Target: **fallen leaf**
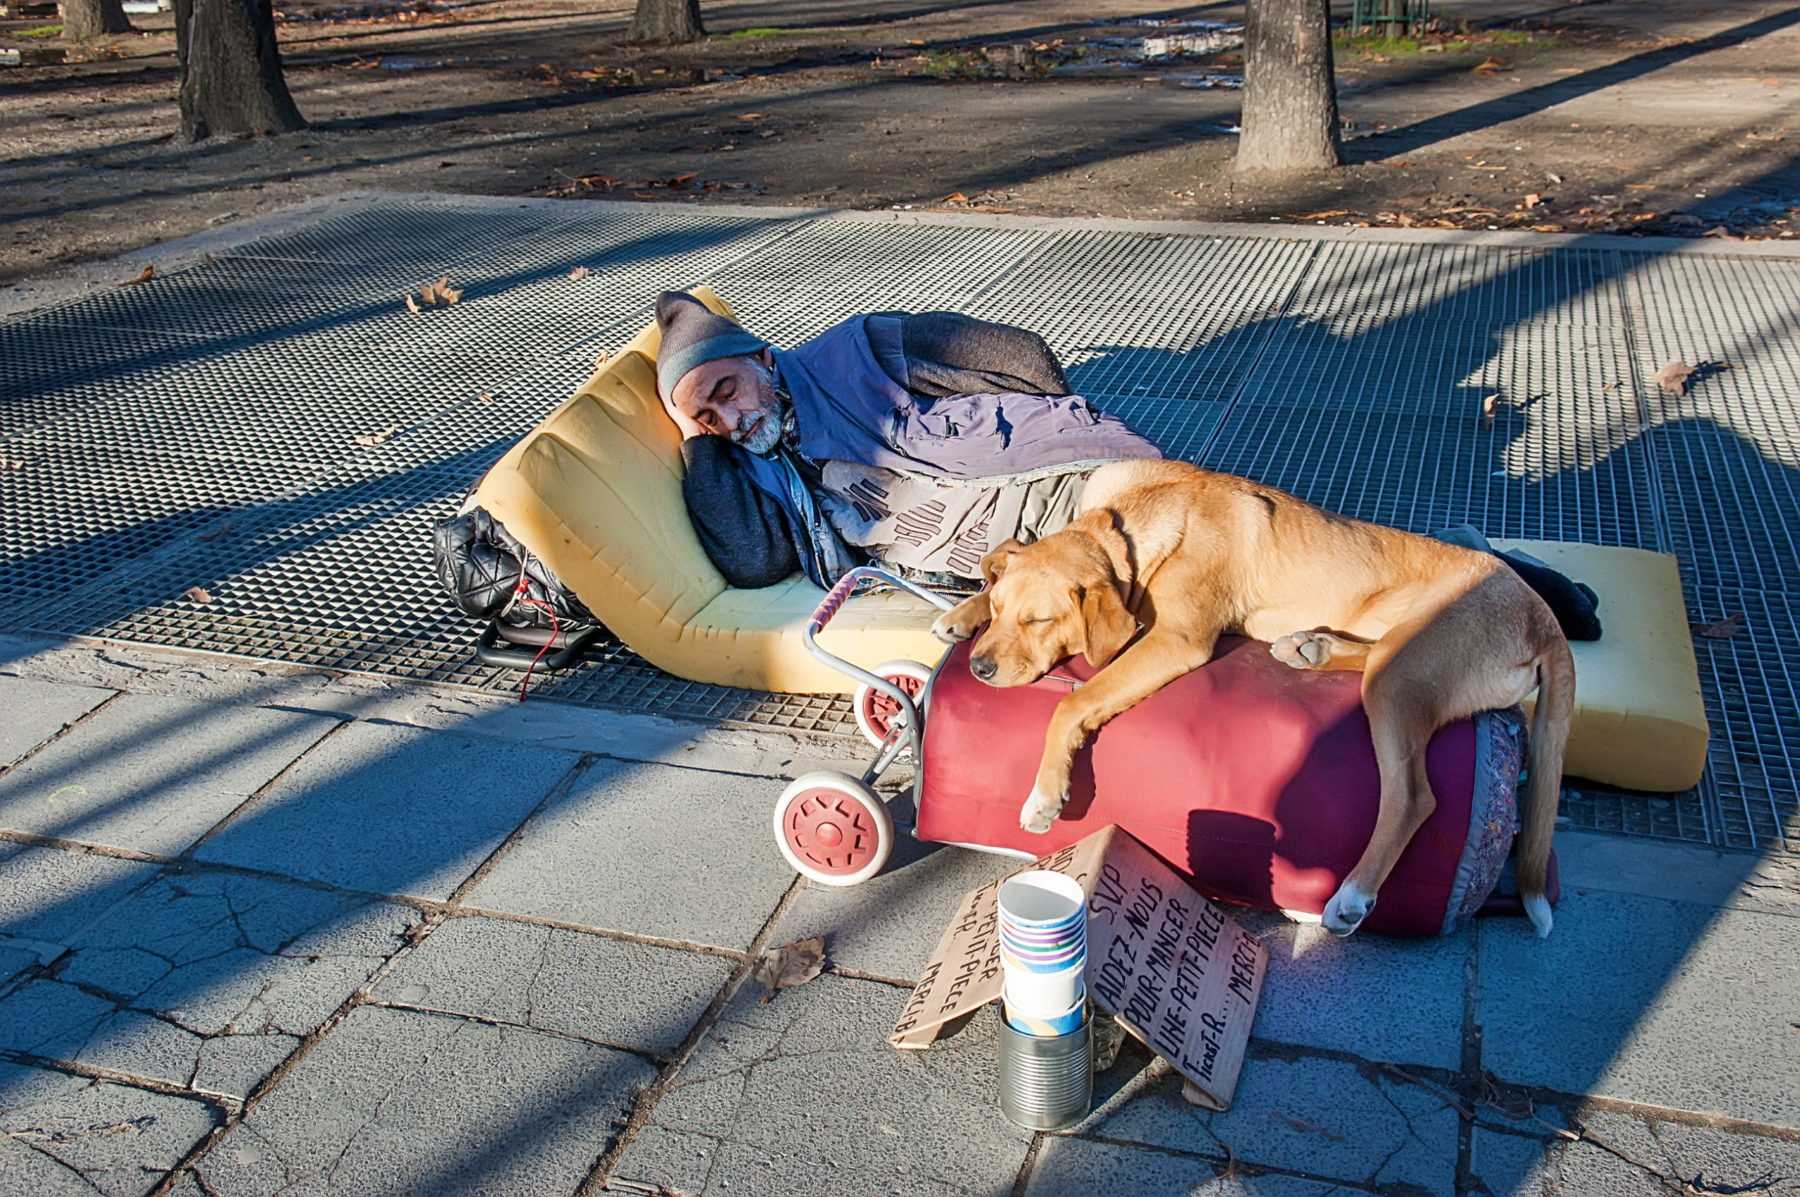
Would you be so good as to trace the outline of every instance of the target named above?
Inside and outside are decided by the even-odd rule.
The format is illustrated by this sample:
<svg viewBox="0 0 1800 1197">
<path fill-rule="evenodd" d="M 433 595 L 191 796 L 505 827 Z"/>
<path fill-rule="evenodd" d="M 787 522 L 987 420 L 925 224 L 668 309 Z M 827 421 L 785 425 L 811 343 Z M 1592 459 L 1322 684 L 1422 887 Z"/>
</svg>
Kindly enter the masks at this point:
<svg viewBox="0 0 1800 1197">
<path fill-rule="evenodd" d="M 1485 396 L 1481 402 L 1482 422 L 1484 426 L 1492 424 L 1495 418 L 1498 400 L 1501 398 L 1499 392 Z"/>
<path fill-rule="evenodd" d="M 406 306 L 411 313 L 418 314 L 423 310 L 409 292 L 405 297 Z"/>
<path fill-rule="evenodd" d="M 1667 364 L 1654 374 L 1652 380 L 1661 389 L 1672 391 L 1679 396 L 1684 396 L 1687 392 L 1687 379 L 1695 372 L 1695 368 L 1682 361 L 1678 360 Z"/>
<path fill-rule="evenodd" d="M 0 456 L 0 470 L 10 471 L 9 472 L 21 470 L 24 465 L 23 461 L 16 459 Z"/>
<path fill-rule="evenodd" d="M 491 404 L 495 402 L 494 396 L 486 392 L 479 392 L 478 398 L 481 403 Z"/>
<path fill-rule="evenodd" d="M 1293 219 L 1304 220 L 1320 220 L 1332 218 L 1348 214 L 1347 210 L 1325 210 L 1297 216 Z"/>
<path fill-rule="evenodd" d="M 1624 185 L 1626 189 L 1639 190 L 1653 190 L 1659 185 L 1646 183 L 1629 183 Z"/>
<path fill-rule="evenodd" d="M 1618 382 L 1610 382 L 1603 385 L 1602 390 L 1604 392 L 1608 392 L 1616 390 L 1618 387 Z"/>
<path fill-rule="evenodd" d="M 577 266 L 570 271 L 568 277 L 572 279 L 579 279 L 587 277 L 590 273 L 589 268 L 582 266 Z"/>
<path fill-rule="evenodd" d="M 1495 57 L 1489 57 L 1472 69 L 1472 73 L 1491 75 L 1503 70 L 1508 69 L 1506 60 Z"/>
<path fill-rule="evenodd" d="M 421 296 L 426 304 L 455 304 L 461 297 L 464 291 L 450 288 L 448 275 L 441 275 L 437 282 L 424 285 L 421 289 Z"/>
<path fill-rule="evenodd" d="M 818 976 L 825 965 L 824 942 L 822 936 L 787 944 L 780 948 L 765 951 L 757 961 L 753 971 L 753 979 L 766 990 L 762 1003 L 766 1004 L 778 990 L 790 988 L 806 983 Z"/>
<path fill-rule="evenodd" d="M 946 196 L 941 202 L 948 203 L 968 203 L 968 197 L 960 191 L 956 191 Z"/>
<path fill-rule="evenodd" d="M 1563 181 L 1561 176 L 1553 172 L 1546 172 L 1546 177 L 1551 183 L 1560 185 Z"/>
<path fill-rule="evenodd" d="M 1727 226 L 1721 225 L 1713 228 L 1702 234 L 1702 237 L 1718 238 L 1732 240 L 1739 240 L 1731 232 Z"/>
<path fill-rule="evenodd" d="M 1525 195 L 1523 203 L 1526 210 L 1531 210 L 1538 206 L 1542 201 L 1540 193 L 1529 193 Z"/>
<path fill-rule="evenodd" d="M 605 364 L 610 358 L 610 351 L 605 349 L 601 349 L 594 361 L 594 366 L 596 370 Z"/>
<path fill-rule="evenodd" d="M 147 265 L 137 277 L 120 282 L 117 286 L 128 286 L 141 284 L 151 280 L 154 273 L 154 265 Z"/>
<path fill-rule="evenodd" d="M 693 179 L 697 177 L 698 172 L 689 172 L 684 174 L 676 176 L 668 180 L 668 186 L 676 189 L 685 188 Z"/>
<path fill-rule="evenodd" d="M 398 430 L 396 425 L 390 424 L 373 433 L 353 437 L 355 444 L 366 447 L 373 447 L 381 445 L 392 439 Z"/>
<path fill-rule="evenodd" d="M 1743 624 L 1744 615 L 1740 613 L 1718 621 L 1702 625 L 1696 624 L 1690 625 L 1692 632 L 1701 637 L 1711 639 L 1729 639 L 1737 633 Z"/>
<path fill-rule="evenodd" d="M 1343 1137 L 1323 1128 L 1287 1114 L 1279 1109 L 1274 1112 L 1295 1129 L 1324 1136 L 1334 1141 L 1344 1142 Z"/>
<path fill-rule="evenodd" d="M 208 591 L 198 586 L 193 586 L 183 592 L 183 597 L 197 604 L 206 604 L 212 602 L 212 597 Z"/>
<path fill-rule="evenodd" d="M 746 121 L 753 121 L 766 119 L 766 114 L 755 112 L 739 114 L 739 119 Z"/>
</svg>

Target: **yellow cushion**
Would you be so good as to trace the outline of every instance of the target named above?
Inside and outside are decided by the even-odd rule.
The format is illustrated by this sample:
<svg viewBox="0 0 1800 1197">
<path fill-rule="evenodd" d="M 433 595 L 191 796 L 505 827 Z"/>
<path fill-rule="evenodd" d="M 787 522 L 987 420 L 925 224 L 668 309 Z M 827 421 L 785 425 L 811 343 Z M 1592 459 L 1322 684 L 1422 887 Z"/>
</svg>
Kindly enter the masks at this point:
<svg viewBox="0 0 1800 1197">
<path fill-rule="evenodd" d="M 1686 790 L 1700 781 L 1709 734 L 1676 560 L 1669 555 L 1641 550 L 1558 542 L 1493 540 L 1495 549 L 1519 549 L 1596 591 L 1603 634 L 1597 642 L 1571 642 L 1576 672 L 1576 704 L 1564 766 L 1564 774 L 1630 789 L 1664 792 Z"/>
<path fill-rule="evenodd" d="M 789 693 L 848 692 L 856 683 L 815 660 L 804 648 L 800 632 L 824 594 L 799 575 L 760 591 L 732 589 L 709 561 L 690 523 L 681 491 L 680 435 L 659 402 L 654 374 L 659 331 L 652 323 L 495 465 L 479 485 L 478 500 L 486 510 L 546 563 L 624 644 L 664 671 L 694 681 Z M 945 648 L 928 633 L 935 610 L 907 594 L 858 597 L 845 604 L 820 637 L 821 645 L 867 668 L 896 657 L 934 663 Z M 692 292 L 712 309 L 729 316 L 731 309 L 706 287 Z"/>
</svg>

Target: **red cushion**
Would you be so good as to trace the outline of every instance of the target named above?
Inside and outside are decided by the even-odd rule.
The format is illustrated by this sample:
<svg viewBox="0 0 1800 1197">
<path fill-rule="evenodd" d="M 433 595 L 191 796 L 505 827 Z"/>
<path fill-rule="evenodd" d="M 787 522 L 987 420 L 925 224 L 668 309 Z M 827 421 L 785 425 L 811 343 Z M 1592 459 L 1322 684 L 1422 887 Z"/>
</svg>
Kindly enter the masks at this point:
<svg viewBox="0 0 1800 1197">
<path fill-rule="evenodd" d="M 1019 811 L 1033 784 L 1050 715 L 1071 684 L 1096 672 L 1078 657 L 1031 686 L 997 689 L 976 680 L 968 671 L 969 643 L 955 646 L 936 676 L 928 700 L 918 838 L 1047 853 L 1114 822 L 1146 844 L 1211 897 L 1270 908 L 1319 914 L 1367 845 L 1378 812 L 1379 780 L 1368 723 L 1360 701 L 1361 673 L 1296 671 L 1273 660 L 1263 643 L 1227 637 L 1211 663 L 1177 680 L 1103 727 L 1076 759 L 1071 800 L 1047 834 L 1037 836 L 1018 827 Z M 1428 749 L 1428 773 L 1439 804 L 1399 860 L 1364 928 L 1393 935 L 1439 935 L 1466 850 L 1477 771 L 1477 735 L 1472 719 L 1441 728 Z"/>
</svg>

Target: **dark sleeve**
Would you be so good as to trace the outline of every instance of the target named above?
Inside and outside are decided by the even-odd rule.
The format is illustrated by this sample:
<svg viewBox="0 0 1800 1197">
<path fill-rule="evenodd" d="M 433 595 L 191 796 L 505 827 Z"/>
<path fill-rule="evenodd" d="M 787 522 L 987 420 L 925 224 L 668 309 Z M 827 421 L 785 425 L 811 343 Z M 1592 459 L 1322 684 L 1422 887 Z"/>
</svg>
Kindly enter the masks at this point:
<svg viewBox="0 0 1800 1197">
<path fill-rule="evenodd" d="M 681 451 L 685 470 L 682 487 L 688 514 L 706 554 L 733 587 L 752 589 L 773 585 L 801 569 L 780 505 L 756 486 L 740 456 L 746 452 L 722 436 L 702 435 L 682 441 Z"/>
<path fill-rule="evenodd" d="M 901 317 L 899 334 L 908 372 L 904 384 L 912 393 L 928 397 L 967 394 L 1022 393 L 1044 395 L 1066 395 L 1071 392 L 1062 366 L 1040 335 L 1017 327 L 981 321 L 953 312 L 930 312 Z"/>
</svg>

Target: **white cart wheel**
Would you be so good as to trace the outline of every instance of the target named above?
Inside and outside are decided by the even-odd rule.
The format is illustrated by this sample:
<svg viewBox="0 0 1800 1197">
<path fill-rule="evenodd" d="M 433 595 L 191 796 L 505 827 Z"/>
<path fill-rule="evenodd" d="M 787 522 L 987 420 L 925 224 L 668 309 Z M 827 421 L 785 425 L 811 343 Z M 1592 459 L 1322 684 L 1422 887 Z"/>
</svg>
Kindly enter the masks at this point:
<svg viewBox="0 0 1800 1197">
<path fill-rule="evenodd" d="M 900 704 L 888 695 L 865 683 L 859 683 L 853 698 L 853 711 L 858 729 L 871 745 L 879 747 L 884 743 L 896 719 L 905 717 Z M 921 701 L 931 673 L 930 667 L 909 659 L 896 659 L 884 663 L 870 672 L 895 685 L 908 695 L 917 707 Z"/>
<path fill-rule="evenodd" d="M 775 805 L 773 823 L 776 842 L 789 864 L 805 877 L 823 885 L 841 887 L 858 884 L 877 874 L 884 866 L 893 848 L 894 826 L 889 810 L 872 788 L 855 778 L 833 771 L 816 771 L 799 777 L 786 788 Z"/>
</svg>

